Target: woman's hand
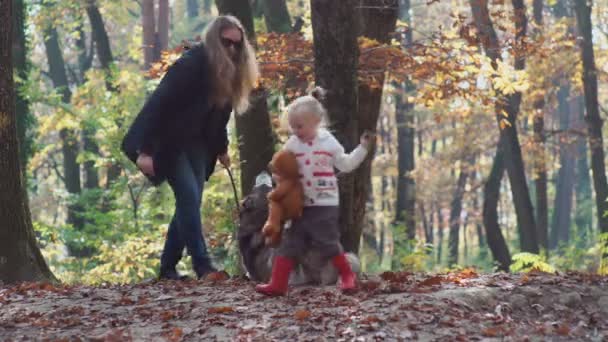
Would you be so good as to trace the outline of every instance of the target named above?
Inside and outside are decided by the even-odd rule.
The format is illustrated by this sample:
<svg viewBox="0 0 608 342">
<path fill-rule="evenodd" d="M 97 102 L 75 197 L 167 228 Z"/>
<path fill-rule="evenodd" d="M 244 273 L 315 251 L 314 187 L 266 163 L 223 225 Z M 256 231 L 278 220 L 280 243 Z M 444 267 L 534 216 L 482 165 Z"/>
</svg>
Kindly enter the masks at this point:
<svg viewBox="0 0 608 342">
<path fill-rule="evenodd" d="M 229 156 L 227 152 L 226 153 L 220 154 L 218 157 L 218 159 L 222 165 L 226 168 L 230 168 L 231 162 L 230 156 Z"/>
<path fill-rule="evenodd" d="M 140 153 L 138 156 L 136 163 L 139 169 L 146 175 L 151 176 L 155 176 L 154 169 L 154 164 L 153 159 L 151 156 L 144 153 Z"/>
</svg>

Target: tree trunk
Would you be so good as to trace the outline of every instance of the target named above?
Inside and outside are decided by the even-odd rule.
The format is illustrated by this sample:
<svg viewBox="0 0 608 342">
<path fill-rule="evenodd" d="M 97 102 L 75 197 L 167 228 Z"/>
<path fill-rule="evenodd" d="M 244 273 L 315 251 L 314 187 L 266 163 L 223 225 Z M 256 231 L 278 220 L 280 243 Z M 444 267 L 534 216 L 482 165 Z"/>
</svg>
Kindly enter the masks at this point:
<svg viewBox="0 0 608 342">
<path fill-rule="evenodd" d="M 521 100 L 521 93 L 517 92 L 513 94 L 500 96 L 496 103 L 496 117 L 500 132 L 500 143 L 503 144 L 505 163 L 511 187 L 516 212 L 521 250 L 526 252 L 539 253 L 534 212 L 528 188 L 517 130 L 517 117 Z M 486 54 L 492 61 L 492 66 L 496 69 L 498 60 L 500 60 L 500 45 L 489 14 L 487 0 L 469 0 L 472 10 L 475 23 Z M 527 24 L 523 0 L 512 0 L 516 30 L 516 49 L 523 51 Z M 525 56 L 522 52 L 515 60 L 515 70 L 521 70 L 525 68 Z M 503 122 L 505 113 L 507 113 L 507 124 Z"/>
<path fill-rule="evenodd" d="M 361 166 L 354 171 L 354 183 L 353 224 L 351 231 L 353 242 L 361 235 L 365 215 L 366 203 L 369 197 L 372 160 L 375 154 L 375 141 L 372 141 L 368 154 Z M 397 7 L 387 7 L 385 8 L 361 8 L 358 13 L 360 20 L 360 35 L 377 40 L 382 43 L 390 42 L 389 33 L 394 31 L 397 18 Z M 367 84 L 359 84 L 358 91 L 358 122 L 357 137 L 365 131 L 375 131 L 376 129 L 381 106 L 384 81 L 384 73 L 377 76 L 380 87 L 373 88 Z M 364 7 L 372 4 L 373 0 L 365 0 L 360 4 Z M 359 246 L 358 242 L 353 247 L 353 252 L 358 252 Z M 412 212 L 412 217 L 416 214 Z"/>
<path fill-rule="evenodd" d="M 159 0 L 158 11 L 158 22 L 157 26 L 158 42 L 159 43 L 156 48 L 156 52 L 157 58 L 160 58 L 161 52 L 168 49 L 169 38 L 170 16 L 169 0 Z"/>
<path fill-rule="evenodd" d="M 395 221 L 400 222 L 405 224 L 406 228 L 407 239 L 411 240 L 415 239 L 415 230 L 416 226 L 415 215 L 416 186 L 415 181 L 411 173 L 415 168 L 415 123 L 414 104 L 409 102 L 408 98 L 416 88 L 408 79 L 407 81 L 399 85 L 399 91 L 396 97 L 396 116 L 398 147 L 398 171 L 396 205 L 396 214 Z M 400 0 L 398 4 L 399 18 L 409 25 L 402 43 L 406 49 L 410 49 L 413 43 L 412 26 L 412 20 L 410 14 L 411 7 L 410 0 Z"/>
<path fill-rule="evenodd" d="M 199 15 L 199 5 L 198 0 L 187 0 L 187 14 L 188 18 L 193 19 L 198 17 Z"/>
<path fill-rule="evenodd" d="M 58 34 L 55 28 L 45 28 L 45 44 L 51 80 L 55 88 L 60 89 L 62 96 L 62 101 L 68 105 L 71 100 L 71 94 L 65 70 L 65 65 L 59 43 Z M 80 166 L 77 161 L 77 156 L 79 151 L 78 140 L 74 131 L 70 129 L 65 128 L 60 130 L 60 136 L 62 143 L 63 165 L 63 180 L 67 190 L 71 195 L 76 196 L 81 193 L 80 170 Z M 72 225 L 77 229 L 83 228 L 82 208 L 75 204 L 68 204 L 68 215 L 67 222 Z"/>
<path fill-rule="evenodd" d="M 154 0 L 142 0 L 142 17 L 143 39 L 144 61 L 144 69 L 147 70 L 150 68 L 151 64 L 155 62 L 156 31 L 155 25 Z"/>
<path fill-rule="evenodd" d="M 461 162 L 460 172 L 455 190 L 454 189 L 453 198 L 451 204 L 450 218 L 449 223 L 450 228 L 448 242 L 449 255 L 448 256 L 448 266 L 451 267 L 458 264 L 459 240 L 461 220 L 462 206 L 466 183 L 470 172 L 471 162 Z"/>
<path fill-rule="evenodd" d="M 94 39 L 91 39 L 91 51 L 87 51 L 87 37 L 82 23 L 77 27 L 78 35 L 78 39 L 76 40 L 76 44 L 78 51 L 79 73 L 78 78 L 78 85 L 83 84 L 85 80 L 85 75 L 92 65 Z M 84 151 L 96 156 L 100 154 L 98 145 L 95 139 L 95 127 L 86 123 L 86 120 L 83 124 L 82 138 L 81 136 Z M 99 177 L 97 168 L 94 160 L 90 160 L 86 159 L 83 164 L 84 172 L 84 188 L 89 189 L 99 188 Z"/>
<path fill-rule="evenodd" d="M 538 147 L 537 164 L 535 168 L 536 176 L 535 182 L 536 198 L 536 212 L 537 236 L 539 247 L 546 251 L 548 248 L 548 206 L 546 162 L 545 151 L 545 145 L 546 139 L 544 131 L 544 111 L 545 101 L 544 96 L 534 99 L 534 115 L 533 122 L 534 140 Z M 536 36 L 542 34 L 542 20 L 543 0 L 533 0 L 533 15 L 537 28 L 534 33 Z"/>
<path fill-rule="evenodd" d="M 511 262 L 511 258 L 508 247 L 501 231 L 498 220 L 498 214 L 497 210 L 500 194 L 500 185 L 505 169 L 504 158 L 500 141 L 499 141 L 490 174 L 484 186 L 483 220 L 486 234 L 487 242 L 494 259 L 498 264 L 498 269 L 508 273 Z"/>
<path fill-rule="evenodd" d="M 568 243 L 571 220 L 573 192 L 575 177 L 575 167 L 576 161 L 574 141 L 570 136 L 569 131 L 572 127 L 571 120 L 571 108 L 569 99 L 571 95 L 570 86 L 566 85 L 559 88 L 558 95 L 558 110 L 560 121 L 560 131 L 565 132 L 560 139 L 560 166 L 557 179 L 556 190 L 552 228 L 550 239 L 550 248 L 555 249 L 561 243 Z"/>
<path fill-rule="evenodd" d="M 584 137 L 577 137 L 577 161 L 576 200 L 575 221 L 579 236 L 583 247 L 587 241 L 587 237 L 592 235 L 592 199 L 591 180 L 589 172 L 588 153 L 587 145 Z M 581 95 L 577 97 L 579 104 L 578 117 L 577 121 L 584 122 L 584 101 Z"/>
<path fill-rule="evenodd" d="M 602 129 L 603 121 L 600 116 L 599 112 L 598 95 L 597 72 L 596 68 L 593 48 L 591 14 L 591 4 L 584 0 L 574 0 L 574 4 L 579 34 L 583 37 L 580 41 L 581 47 L 581 56 L 583 64 L 583 74 L 582 78 L 584 91 L 586 112 L 585 119 L 588 125 L 588 132 L 589 146 L 591 153 L 591 163 L 599 227 L 602 233 L 608 233 L 608 204 L 606 200 L 608 196 L 608 185 L 605 168 Z"/>
<path fill-rule="evenodd" d="M 13 28 L 12 55 L 13 65 L 17 76 L 23 81 L 27 80 L 30 67 L 27 57 L 28 46 L 25 31 L 25 5 L 23 0 L 13 0 Z M 27 165 L 29 157 L 33 152 L 33 139 L 28 133 L 28 129 L 32 124 L 35 119 L 29 110 L 29 100 L 18 91 L 15 91 L 15 101 L 17 121 L 17 131 L 20 150 L 19 158 L 24 181 L 27 179 Z M 17 87 L 21 84 L 16 84 Z"/>
<path fill-rule="evenodd" d="M 331 1 L 323 0 L 311 0 L 311 15 L 313 31 L 315 64 L 315 83 L 329 91 L 325 105 L 329 114 L 330 127 L 335 133 L 336 137 L 347 151 L 351 151 L 356 145 L 358 141 L 358 120 L 351 113 L 359 113 L 358 106 L 358 88 L 357 71 L 359 54 L 357 40 L 357 26 L 356 8 L 360 1 L 354 0 Z M 342 175 L 339 180 L 340 195 L 340 219 L 341 241 L 346 251 L 353 252 L 358 252 L 361 232 L 354 229 L 354 174 Z M 364 200 L 359 203 L 364 205 Z"/>
<path fill-rule="evenodd" d="M 274 153 L 274 144 L 275 140 L 272 129 L 268 110 L 266 89 L 258 88 L 251 93 L 251 105 L 249 109 L 246 113 L 236 115 L 235 119 L 236 123 L 236 131 L 238 138 L 239 155 L 241 162 L 241 194 L 249 194 L 255 183 L 255 178 L 261 172 L 266 169 Z M 237 17 L 243 24 L 250 42 L 254 43 L 256 41 L 251 8 L 248 0 L 216 0 L 216 4 L 221 14 L 231 14 Z"/>
<path fill-rule="evenodd" d="M 106 74 L 106 89 L 111 92 L 116 90 L 112 85 L 110 81 L 111 66 L 114 61 L 110 43 L 101 14 L 95 0 L 89 0 L 87 8 L 87 14 L 91 25 L 92 37 L 95 42 L 97 56 L 100 63 Z M 83 133 L 85 136 L 85 150 L 94 153 L 99 154 L 99 149 L 95 141 L 94 136 L 96 131 L 95 127 L 86 124 Z M 120 176 L 121 169 L 119 165 L 114 163 L 108 167 L 107 176 L 106 189 Z M 98 182 L 92 182 L 88 185 L 98 184 Z M 89 177 L 87 177 L 87 183 L 89 183 Z M 87 174 L 91 173 L 87 170 Z"/>
<path fill-rule="evenodd" d="M 267 30 L 269 32 L 287 33 L 290 32 L 292 27 L 291 20 L 286 4 L 286 0 L 261 0 L 262 2 L 263 12 Z"/>
<path fill-rule="evenodd" d="M 441 265 L 442 259 L 443 244 L 444 230 L 444 220 L 441 209 L 440 205 L 437 205 L 436 207 L 438 223 L 437 229 L 438 229 L 437 253 L 437 263 Z"/>
<path fill-rule="evenodd" d="M 2 0 L 0 4 L 0 46 L 0 123 L 0 188 L 0 283 L 13 283 L 23 281 L 47 281 L 55 280 L 40 252 L 35 237 L 31 220 L 28 201 L 19 160 L 19 145 L 17 135 L 17 118 L 14 101 L 15 97 L 13 77 L 12 48 L 13 0 Z"/>
</svg>

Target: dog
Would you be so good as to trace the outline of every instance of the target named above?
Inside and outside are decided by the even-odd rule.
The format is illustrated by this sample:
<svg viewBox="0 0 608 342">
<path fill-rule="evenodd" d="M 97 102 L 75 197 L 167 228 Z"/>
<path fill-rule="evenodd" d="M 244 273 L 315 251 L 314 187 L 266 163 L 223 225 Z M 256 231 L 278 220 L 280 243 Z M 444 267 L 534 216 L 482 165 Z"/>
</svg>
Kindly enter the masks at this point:
<svg viewBox="0 0 608 342">
<path fill-rule="evenodd" d="M 273 260 L 277 249 L 266 245 L 262 229 L 268 215 L 268 204 L 267 195 L 272 189 L 272 180 L 268 172 L 263 172 L 256 177 L 256 181 L 251 193 L 244 198 L 241 202 L 239 213 L 239 225 L 237 235 L 239 250 L 241 254 L 243 267 L 246 271 L 248 277 L 252 280 L 260 282 L 268 282 L 271 274 Z M 293 286 L 304 285 L 326 285 L 335 284 L 338 279 L 338 272 L 329 260 L 323 260 L 318 251 L 311 249 L 303 257 L 295 260 L 296 264 L 289 278 L 289 284 Z M 360 273 L 360 262 L 357 256 L 351 252 L 345 255 L 356 275 Z"/>
</svg>

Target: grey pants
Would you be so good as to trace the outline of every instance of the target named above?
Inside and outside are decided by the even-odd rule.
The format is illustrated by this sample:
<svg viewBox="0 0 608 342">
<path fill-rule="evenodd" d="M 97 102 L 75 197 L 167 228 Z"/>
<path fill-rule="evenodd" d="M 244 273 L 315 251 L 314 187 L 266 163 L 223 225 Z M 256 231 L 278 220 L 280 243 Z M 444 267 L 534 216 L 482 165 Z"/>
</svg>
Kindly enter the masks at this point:
<svg viewBox="0 0 608 342">
<path fill-rule="evenodd" d="M 340 243 L 340 234 L 338 222 L 339 214 L 339 208 L 336 206 L 309 206 L 304 208 L 302 217 L 292 221 L 291 227 L 284 230 L 278 251 L 278 255 L 290 258 L 298 258 L 303 256 L 310 249 L 318 250 L 322 257 L 326 259 L 332 258 L 342 253 L 343 249 Z"/>
</svg>

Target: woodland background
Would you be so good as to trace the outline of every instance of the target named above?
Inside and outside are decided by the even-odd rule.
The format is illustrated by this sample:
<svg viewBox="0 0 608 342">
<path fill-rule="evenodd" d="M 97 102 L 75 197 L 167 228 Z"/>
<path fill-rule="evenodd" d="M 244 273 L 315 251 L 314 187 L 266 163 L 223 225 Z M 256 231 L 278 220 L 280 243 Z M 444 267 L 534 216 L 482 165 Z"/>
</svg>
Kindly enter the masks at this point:
<svg viewBox="0 0 608 342">
<path fill-rule="evenodd" d="M 18 250 L 38 261 L 30 279 L 52 277 L 43 260 L 58 279 L 66 283 L 133 283 L 156 276 L 160 252 L 174 203 L 169 186 L 153 188 L 119 150 L 120 141 L 146 98 L 185 45 L 195 44 L 206 23 L 218 13 L 233 13 L 241 19 L 255 44 L 263 76 L 249 112 L 232 120 L 230 150 L 241 197 L 249 192 L 255 175 L 264 169 L 274 149 L 287 137 L 280 121 L 285 105 L 315 83 L 331 91 L 326 103 L 334 132 L 347 149 L 353 148 L 361 131 L 369 128 L 379 133 L 374 153 L 356 173 L 341 177 L 343 244 L 348 251 L 359 251 L 364 272 L 375 273 L 388 270 L 435 271 L 473 267 L 479 271 L 574 270 L 605 274 L 608 233 L 608 207 L 602 120 L 608 115 L 608 1 L 596 0 L 591 8 L 585 0 L 469 0 L 343 0 L 334 2 L 319 0 L 151 0 L 129 1 L 101 0 L 12 0 L 13 17 L 0 20 L 1 28 L 12 19 L 12 57 L 15 85 L 15 112 L 3 112 L 14 125 L 0 125 L 0 142 L 9 148 L 0 155 L 4 182 L 27 190 L 27 197 L 14 196 L 15 192 L 0 191 L 3 219 L 0 225 L 0 251 Z M 205 189 L 203 211 L 204 232 L 217 264 L 236 274 L 239 256 L 232 236 L 237 226 L 237 211 L 228 174 L 219 166 Z M 0 265 L 0 280 L 13 281 L 22 265 L 14 261 Z M 19 141 L 19 163 L 10 159 Z M 45 260 L 38 257 L 37 244 Z"/>
</svg>

